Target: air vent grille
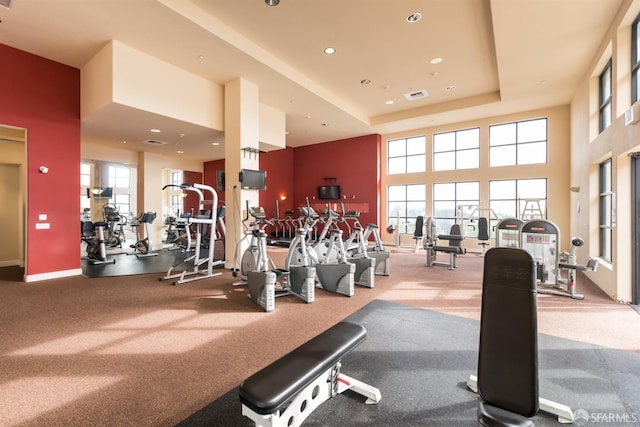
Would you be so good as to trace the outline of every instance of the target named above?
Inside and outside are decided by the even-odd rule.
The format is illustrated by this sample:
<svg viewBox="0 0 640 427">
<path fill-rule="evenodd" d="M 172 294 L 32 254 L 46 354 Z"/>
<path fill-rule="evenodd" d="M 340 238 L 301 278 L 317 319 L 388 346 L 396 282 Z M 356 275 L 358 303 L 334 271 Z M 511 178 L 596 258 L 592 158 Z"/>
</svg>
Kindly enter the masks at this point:
<svg viewBox="0 0 640 427">
<path fill-rule="evenodd" d="M 166 142 L 157 140 L 150 139 L 143 141 L 143 143 L 156 146 L 163 146 L 169 144 Z"/>
<path fill-rule="evenodd" d="M 12 0 L 0 0 L 0 6 L 3 6 L 7 8 L 11 8 L 10 7 Z"/>
<path fill-rule="evenodd" d="M 422 89 L 422 90 L 413 91 L 409 93 L 404 94 L 405 98 L 411 101 L 427 97 L 429 96 L 428 92 L 426 90 Z"/>
</svg>

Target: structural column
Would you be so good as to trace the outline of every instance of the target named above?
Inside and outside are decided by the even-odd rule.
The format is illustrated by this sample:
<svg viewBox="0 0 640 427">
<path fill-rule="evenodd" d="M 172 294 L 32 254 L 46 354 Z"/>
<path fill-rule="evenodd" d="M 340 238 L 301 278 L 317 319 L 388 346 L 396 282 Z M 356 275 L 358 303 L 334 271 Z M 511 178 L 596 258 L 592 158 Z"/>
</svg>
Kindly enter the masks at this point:
<svg viewBox="0 0 640 427">
<path fill-rule="evenodd" d="M 259 206 L 259 195 L 257 190 L 242 190 L 239 181 L 239 173 L 241 169 L 248 169 L 259 170 L 259 87 L 245 79 L 237 79 L 225 84 L 225 159 L 226 245 L 225 250 L 226 268 L 232 267 L 236 245 L 242 238 L 244 231 L 241 220 L 246 214 L 246 201 L 249 200 L 249 206 Z M 238 263 L 243 252 L 249 244 L 246 240 L 238 250 Z"/>
</svg>

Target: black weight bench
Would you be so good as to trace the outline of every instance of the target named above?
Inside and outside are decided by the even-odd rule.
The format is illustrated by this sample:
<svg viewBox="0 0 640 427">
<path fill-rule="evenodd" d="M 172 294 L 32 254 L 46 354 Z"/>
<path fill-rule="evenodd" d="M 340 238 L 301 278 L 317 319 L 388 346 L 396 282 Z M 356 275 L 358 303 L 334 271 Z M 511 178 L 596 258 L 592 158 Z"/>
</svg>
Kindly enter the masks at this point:
<svg viewBox="0 0 640 427">
<path fill-rule="evenodd" d="M 366 404 L 375 404 L 380 401 L 381 395 L 378 389 L 340 373 L 341 359 L 366 339 L 366 330 L 362 325 L 346 322 L 341 322 L 328 329 L 246 379 L 240 386 L 239 395 L 242 406 L 242 414 L 255 422 L 256 426 L 285 427 L 299 426 L 319 405 L 338 394 L 350 389 L 366 397 Z"/>
<path fill-rule="evenodd" d="M 534 425 L 531 419 L 540 409 L 557 416 L 560 423 L 570 423 L 574 421 L 573 411 L 566 405 L 539 397 L 537 326 L 537 301 L 535 261 L 529 253 L 522 249 L 498 247 L 487 250 L 484 258 L 478 366 L 478 376 L 471 375 L 466 386 L 481 396 L 477 412 L 479 425 L 495 427 L 530 427 Z"/>
</svg>

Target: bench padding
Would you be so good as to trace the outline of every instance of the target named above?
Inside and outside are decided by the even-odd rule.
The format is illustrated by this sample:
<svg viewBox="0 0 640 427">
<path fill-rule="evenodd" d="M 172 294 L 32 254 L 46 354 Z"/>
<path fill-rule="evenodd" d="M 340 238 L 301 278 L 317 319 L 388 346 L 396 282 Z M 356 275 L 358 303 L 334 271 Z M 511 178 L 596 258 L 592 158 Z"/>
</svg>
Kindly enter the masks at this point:
<svg viewBox="0 0 640 427">
<path fill-rule="evenodd" d="M 366 339 L 366 330 L 363 326 L 348 322 L 341 322 L 328 329 L 256 373 L 248 378 L 240 385 L 239 394 L 241 403 L 257 413 L 265 415 L 274 413 L 287 405 L 292 398 L 340 360 Z"/>
</svg>

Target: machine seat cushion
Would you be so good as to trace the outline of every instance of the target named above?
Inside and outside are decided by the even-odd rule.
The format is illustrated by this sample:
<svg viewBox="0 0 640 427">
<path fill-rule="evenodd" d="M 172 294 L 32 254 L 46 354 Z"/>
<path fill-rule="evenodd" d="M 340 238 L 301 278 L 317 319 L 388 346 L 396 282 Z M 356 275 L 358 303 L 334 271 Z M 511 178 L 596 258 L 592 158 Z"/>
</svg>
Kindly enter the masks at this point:
<svg viewBox="0 0 640 427">
<path fill-rule="evenodd" d="M 303 390 L 319 376 L 333 366 L 362 342 L 366 339 L 366 330 L 363 326 L 348 322 L 341 322 L 328 329 L 246 379 L 240 386 L 239 395 L 241 403 L 257 413 L 264 415 L 275 413 L 287 405 L 299 392 Z"/>
<path fill-rule="evenodd" d="M 462 254 L 464 254 L 464 248 L 459 246 L 441 246 L 437 245 L 433 247 L 434 251 L 449 253 Z"/>
<path fill-rule="evenodd" d="M 477 412 L 478 422 L 480 426 L 489 427 L 534 427 L 535 425 L 531 419 L 515 413 L 500 408 L 489 404 L 485 402 L 480 402 Z"/>
</svg>

